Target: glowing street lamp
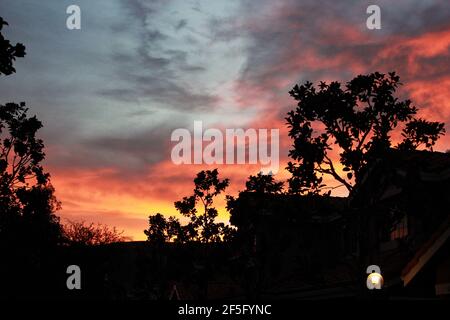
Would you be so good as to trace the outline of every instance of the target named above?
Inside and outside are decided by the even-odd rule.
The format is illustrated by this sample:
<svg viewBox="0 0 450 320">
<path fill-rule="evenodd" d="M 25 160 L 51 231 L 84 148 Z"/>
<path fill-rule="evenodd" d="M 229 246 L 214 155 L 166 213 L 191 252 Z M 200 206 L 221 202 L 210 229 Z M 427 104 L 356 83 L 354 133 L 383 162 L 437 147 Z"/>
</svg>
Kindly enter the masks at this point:
<svg viewBox="0 0 450 320">
<path fill-rule="evenodd" d="M 383 285 L 384 281 L 383 277 L 382 277 L 380 268 L 376 265 L 372 265 L 367 268 L 367 273 L 369 274 L 367 278 L 366 284 L 368 289 L 372 290 L 375 289 L 381 289 Z"/>
</svg>

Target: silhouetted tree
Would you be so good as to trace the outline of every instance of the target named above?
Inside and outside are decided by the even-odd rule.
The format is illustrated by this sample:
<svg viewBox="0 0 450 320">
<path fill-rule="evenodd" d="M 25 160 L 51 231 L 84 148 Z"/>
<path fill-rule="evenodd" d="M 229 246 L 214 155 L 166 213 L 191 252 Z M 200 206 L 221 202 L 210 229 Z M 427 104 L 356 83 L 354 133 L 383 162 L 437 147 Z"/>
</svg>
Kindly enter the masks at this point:
<svg viewBox="0 0 450 320">
<path fill-rule="evenodd" d="M 10 41 L 4 38 L 3 34 L 1 34 L 1 29 L 2 31 L 4 25 L 8 25 L 9 24 L 5 21 L 0 16 L 0 75 L 4 74 L 5 75 L 10 75 L 16 71 L 12 63 L 17 59 L 15 58 L 20 58 L 25 56 L 25 47 L 20 42 L 15 45 L 11 45 Z"/>
<path fill-rule="evenodd" d="M 161 213 L 157 213 L 154 215 L 149 216 L 149 230 L 143 230 L 148 239 L 148 241 L 154 244 L 159 244 L 167 242 L 171 240 L 168 234 L 167 221 L 165 217 Z"/>
<path fill-rule="evenodd" d="M 221 237 L 223 230 L 227 227 L 222 223 L 216 223 L 215 220 L 218 215 L 217 209 L 213 207 L 214 198 L 223 192 L 229 184 L 229 179 L 220 180 L 218 176 L 218 169 L 201 171 L 194 180 L 195 187 L 193 196 L 185 197 L 180 201 L 175 202 L 175 206 L 180 213 L 190 219 L 189 223 L 198 231 L 197 236 L 198 241 L 207 243 L 221 241 Z M 196 205 L 200 203 L 203 212 L 199 213 Z"/>
<path fill-rule="evenodd" d="M 263 280 L 264 269 L 266 266 L 266 260 L 262 251 L 256 252 L 256 236 L 259 224 L 265 210 L 270 210 L 273 208 L 274 200 L 283 194 L 283 182 L 279 182 L 275 180 L 273 175 L 266 175 L 259 173 L 256 175 L 250 175 L 246 182 L 246 190 L 239 192 L 239 197 L 227 196 L 227 205 L 226 207 L 230 214 L 230 222 L 236 229 L 233 239 L 239 251 L 239 260 L 235 261 L 235 269 L 239 270 L 235 275 L 239 277 L 248 297 L 254 299 L 258 296 Z"/>
<path fill-rule="evenodd" d="M 61 226 L 58 218 L 54 213 L 61 207 L 54 195 L 54 189 L 50 183 L 49 174 L 45 172 L 41 164 L 45 157 L 43 140 L 36 138 L 37 131 L 42 127 L 42 123 L 34 116 L 28 116 L 24 102 L 18 104 L 12 103 L 0 104 L 0 249 L 1 253 L 0 274 L 3 274 L 0 296 L 20 297 L 37 295 L 42 296 L 50 285 L 44 281 L 50 277 L 47 268 L 54 256 L 54 248 L 62 242 Z M 0 75 L 9 75 L 15 72 L 14 61 L 18 58 L 25 56 L 25 47 L 21 44 L 12 45 L 9 40 L 5 39 L 1 31 L 7 23 L 0 17 Z"/>
<path fill-rule="evenodd" d="M 276 182 L 273 175 L 265 175 L 260 172 L 256 176 L 250 175 L 246 183 L 246 190 L 244 191 L 251 192 L 264 193 L 273 194 L 277 194 L 282 193 L 283 189 L 283 182 Z"/>
<path fill-rule="evenodd" d="M 149 229 L 143 231 L 147 236 L 147 240 L 153 244 L 161 244 L 167 242 L 174 242 L 185 243 L 189 241 L 190 239 L 194 239 L 196 235 L 195 229 L 188 230 L 188 226 L 182 226 L 177 218 L 172 216 L 167 219 L 160 213 L 155 213 L 157 214 L 149 216 Z"/>
<path fill-rule="evenodd" d="M 249 209 L 246 194 L 251 193 L 253 199 L 258 202 L 261 208 L 265 208 L 265 202 L 270 200 L 272 195 L 282 194 L 283 190 L 283 182 L 277 182 L 272 175 L 265 175 L 259 172 L 256 176 L 252 175 L 249 176 L 246 182 L 246 190 L 239 192 L 238 198 L 228 195 L 226 197 L 226 208 L 230 215 L 230 221 L 231 225 L 237 228 L 233 236 L 238 238 L 240 242 L 252 242 L 254 238 L 254 226 L 257 221 L 258 212 Z"/>
<path fill-rule="evenodd" d="M 238 228 L 239 236 L 240 237 L 252 238 L 249 235 L 245 235 L 246 231 L 244 230 L 246 227 L 255 223 L 255 212 L 250 212 L 246 207 L 246 200 L 242 201 L 242 195 L 248 193 L 254 193 L 262 205 L 271 195 L 283 194 L 283 182 L 275 180 L 273 174 L 265 175 L 260 172 L 256 176 L 252 175 L 249 176 L 246 182 L 246 190 L 239 192 L 238 198 L 228 195 L 226 197 L 227 203 L 226 207 L 230 215 L 230 223 Z"/>
<path fill-rule="evenodd" d="M 0 106 L 0 242 L 4 244 L 8 243 L 16 245 L 27 242 L 27 246 L 34 246 L 54 244 L 61 242 L 61 236 L 59 220 L 53 213 L 61 207 L 54 195 L 54 190 L 49 179 L 50 175 L 44 171 L 41 163 L 45 156 L 43 140 L 36 138 L 36 132 L 42 127 L 42 123 L 34 116 L 27 116 L 28 110 L 23 102 L 19 104 L 9 103 Z M 6 40 L 0 32 L 0 74 L 7 75 L 15 72 L 13 65 L 14 60 L 25 55 L 23 44 L 10 45 L 10 41 Z M 0 31 L 7 23 L 0 17 Z"/>
<path fill-rule="evenodd" d="M 97 223 L 97 224 L 92 223 L 88 224 L 83 221 L 68 221 L 63 227 L 63 232 L 65 240 L 71 245 L 85 245 L 89 246 L 96 245 L 109 244 L 119 242 L 123 242 L 129 239 L 123 235 L 123 231 L 119 231 L 116 227 L 110 227 L 106 225 Z"/>
<path fill-rule="evenodd" d="M 289 180 L 290 191 L 296 193 L 317 193 L 324 185 L 322 181 L 324 175 L 331 175 L 351 192 L 354 185 L 353 181 L 357 181 L 364 166 L 373 159 L 380 157 L 392 147 L 391 133 L 399 124 L 403 124 L 403 140 L 395 147 L 406 150 L 411 150 L 422 146 L 431 150 L 440 135 L 444 134 L 444 124 L 414 118 L 418 109 L 408 100 L 401 101 L 393 95 L 400 84 L 398 76 L 393 71 L 387 75 L 377 72 L 367 75 L 359 75 L 349 82 L 342 88 L 340 82 L 320 82 L 317 88 L 310 82 L 294 87 L 289 93 L 298 103 L 297 108 L 289 113 L 286 119 L 289 129 L 289 135 L 293 140 L 293 147 L 288 155 L 295 161 L 288 163 L 287 169 L 293 175 Z M 339 161 L 343 166 L 344 177 L 338 172 L 337 165 L 330 157 L 330 152 L 335 148 L 339 153 Z"/>
<path fill-rule="evenodd" d="M 195 187 L 193 196 L 185 197 L 180 201 L 175 202 L 176 209 L 184 216 L 190 219 L 186 225 L 181 224 L 178 219 L 172 216 L 166 219 L 162 214 L 158 213 L 149 217 L 149 229 L 144 231 L 147 236 L 149 241 L 153 243 L 176 242 L 183 243 L 195 241 L 207 243 L 212 242 L 229 241 L 233 233 L 233 229 L 223 223 L 217 223 L 215 220 L 218 215 L 217 209 L 213 207 L 214 198 L 222 193 L 229 184 L 229 179 L 220 180 L 218 176 L 218 169 L 199 172 L 194 180 Z M 199 204 L 201 209 L 200 214 L 198 208 Z"/>
<path fill-rule="evenodd" d="M 406 124 L 403 130 L 402 135 L 404 139 L 398 146 L 399 149 L 406 150 L 415 150 L 421 147 L 432 150 L 432 148 L 436 142 L 445 131 L 444 127 L 444 123 L 435 122 L 431 122 L 421 119 L 413 119 Z"/>
</svg>

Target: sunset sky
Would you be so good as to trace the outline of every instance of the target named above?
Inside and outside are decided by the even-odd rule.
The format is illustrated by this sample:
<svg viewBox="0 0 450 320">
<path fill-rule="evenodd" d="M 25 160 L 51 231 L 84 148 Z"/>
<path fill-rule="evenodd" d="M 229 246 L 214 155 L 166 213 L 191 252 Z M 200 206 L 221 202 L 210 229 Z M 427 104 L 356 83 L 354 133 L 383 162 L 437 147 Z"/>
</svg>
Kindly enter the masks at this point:
<svg viewBox="0 0 450 320">
<path fill-rule="evenodd" d="M 105 223 L 122 229 L 135 240 L 143 240 L 148 215 L 157 212 L 174 215 L 173 202 L 192 192 L 194 173 L 209 167 L 202 165 L 172 165 L 170 135 L 175 128 L 192 129 L 194 120 L 202 120 L 206 128 L 280 128 L 281 168 L 285 168 L 290 145 L 284 117 L 296 104 L 287 92 L 298 82 L 325 80 L 348 81 L 358 74 L 396 70 L 404 84 L 398 97 L 411 99 L 421 110 L 419 115 L 429 120 L 445 122 L 448 132 L 450 122 L 450 2 L 446 0 L 373 1 L 261 0 L 194 1 L 146 0 L 47 0 L 43 1 L 1 0 L 0 14 L 9 24 L 3 32 L 12 42 L 22 42 L 26 47 L 27 56 L 16 63 L 17 74 L 0 78 L 0 103 L 25 101 L 30 109 L 45 125 L 39 134 L 46 146 L 45 168 L 51 173 L 57 196 L 62 202 L 61 218 Z M 259 171 L 260 166 L 218 165 L 220 175 L 231 179 L 229 195 L 243 189 L 246 177 Z M 67 30 L 66 25 L 66 7 L 75 3 L 81 7 L 81 30 Z M 382 30 L 366 29 L 366 9 L 372 3 L 381 7 Z M 438 141 L 435 151 L 450 150 L 450 134 Z M 219 201 L 221 220 L 227 220 L 223 201 Z M 288 176 L 282 169 L 276 178 L 284 179 Z M 344 195 L 342 189 L 337 189 L 335 195 Z"/>
</svg>

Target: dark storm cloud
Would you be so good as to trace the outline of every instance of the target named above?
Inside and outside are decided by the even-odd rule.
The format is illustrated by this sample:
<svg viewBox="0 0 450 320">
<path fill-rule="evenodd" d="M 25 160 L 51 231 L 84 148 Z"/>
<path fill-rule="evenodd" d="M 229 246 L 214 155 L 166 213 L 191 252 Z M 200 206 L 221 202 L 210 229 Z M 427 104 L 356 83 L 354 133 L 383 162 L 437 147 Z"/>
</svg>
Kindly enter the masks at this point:
<svg viewBox="0 0 450 320">
<path fill-rule="evenodd" d="M 209 110 L 215 107 L 218 98 L 212 94 L 180 79 L 180 72 L 185 77 L 190 73 L 197 73 L 205 71 L 205 67 L 200 65 L 193 65 L 187 62 L 187 52 L 180 49 L 166 49 L 166 40 L 170 41 L 167 31 L 152 23 L 152 19 L 157 16 L 161 5 L 165 3 L 161 1 L 151 2 L 135 0 L 131 1 L 121 1 L 126 13 L 125 17 L 132 25 L 136 20 L 139 26 L 138 30 L 128 29 L 127 32 L 136 32 L 135 36 L 138 40 L 137 47 L 131 51 L 125 50 L 113 52 L 112 57 L 115 62 L 116 74 L 123 81 L 119 81 L 120 87 L 115 83 L 115 87 L 102 89 L 98 91 L 101 95 L 115 100 L 128 101 L 142 101 L 159 102 L 169 109 L 187 111 Z M 187 25 L 187 20 L 181 19 L 174 28 L 178 31 Z M 120 32 L 116 27 L 115 31 Z"/>
<path fill-rule="evenodd" d="M 172 109 L 189 111 L 211 109 L 218 100 L 216 96 L 205 93 L 197 93 L 187 84 L 180 84 L 176 77 L 171 69 L 175 67 L 178 71 L 194 73 L 205 71 L 205 67 L 187 64 L 186 52 L 179 50 L 165 50 L 166 58 L 152 56 L 148 52 L 147 44 L 143 43 L 134 54 L 129 55 L 117 53 L 113 53 L 113 57 L 120 69 L 120 77 L 123 81 L 123 87 L 99 90 L 100 94 L 117 100 L 126 101 L 135 101 L 145 99 L 159 102 Z"/>
<path fill-rule="evenodd" d="M 138 160 L 145 165 L 151 165 L 167 158 L 167 149 L 169 142 L 171 132 L 170 128 L 160 127 L 138 133 L 112 137 L 110 136 L 98 137 L 85 141 L 84 146 L 94 149 L 100 152 L 106 152 L 118 158 L 131 157 Z"/>
<path fill-rule="evenodd" d="M 448 24 L 450 15 L 450 6 L 449 2 L 445 0 L 419 1 L 398 1 L 394 2 L 385 0 L 381 2 L 380 5 L 382 9 L 382 15 L 384 26 L 390 33 L 401 34 L 409 36 L 415 36 L 432 31 L 437 31 Z"/>
<path fill-rule="evenodd" d="M 148 98 L 154 101 L 167 105 L 167 108 L 172 109 L 188 111 L 210 110 L 219 99 L 213 95 L 201 94 L 196 94 L 187 87 L 156 76 L 148 75 L 131 75 L 123 75 L 124 79 L 127 79 L 128 83 L 134 84 L 131 87 L 122 89 L 106 89 L 98 92 L 101 94 L 119 101 L 137 101 L 137 99 L 144 99 Z"/>
<path fill-rule="evenodd" d="M 179 21 L 175 27 L 176 30 L 178 31 L 185 27 L 187 25 L 187 21 L 186 19 L 183 19 L 179 20 Z"/>
<path fill-rule="evenodd" d="M 68 148 L 51 150 L 53 156 L 48 161 L 49 165 L 63 169 L 96 169 L 112 167 L 120 170 L 117 172 L 126 172 L 129 178 L 135 177 L 137 178 L 154 165 L 170 157 L 170 149 L 171 143 L 170 139 L 171 133 L 177 126 L 177 124 L 173 124 L 169 126 L 165 125 L 155 125 L 150 129 L 137 131 L 132 133 L 128 132 L 116 132 L 112 135 L 106 135 L 87 138 L 76 143 L 70 146 L 70 152 L 68 152 Z"/>
<path fill-rule="evenodd" d="M 154 115 L 155 113 L 155 111 L 153 111 L 145 109 L 139 109 L 141 110 L 134 111 L 127 113 L 127 116 L 130 117 L 141 117 L 145 116 Z"/>
<path fill-rule="evenodd" d="M 147 17 L 157 12 L 159 6 L 164 2 L 163 0 L 147 1 L 147 2 L 139 0 L 121 0 L 122 5 L 126 7 L 132 17 L 138 19 L 141 25 L 145 26 Z"/>
<path fill-rule="evenodd" d="M 427 80 L 432 81 L 433 79 L 445 77 L 450 75 L 450 47 L 449 47 L 446 55 L 436 56 L 438 57 L 424 58 L 419 58 L 417 62 L 423 67 L 419 77 L 420 80 Z"/>
</svg>

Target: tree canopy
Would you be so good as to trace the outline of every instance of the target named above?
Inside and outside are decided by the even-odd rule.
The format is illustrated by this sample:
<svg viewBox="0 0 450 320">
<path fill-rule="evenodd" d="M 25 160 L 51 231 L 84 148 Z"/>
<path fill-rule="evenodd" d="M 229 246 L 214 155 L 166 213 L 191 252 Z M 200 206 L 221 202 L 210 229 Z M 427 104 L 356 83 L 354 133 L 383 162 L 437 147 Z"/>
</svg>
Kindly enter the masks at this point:
<svg viewBox="0 0 450 320">
<path fill-rule="evenodd" d="M 199 242 L 206 243 L 223 241 L 232 236 L 232 231 L 230 227 L 220 222 L 215 222 L 218 216 L 218 212 L 214 206 L 214 199 L 222 193 L 229 186 L 229 179 L 220 180 L 218 169 L 212 170 L 204 170 L 199 172 L 194 180 L 194 187 L 193 194 L 175 202 L 175 207 L 181 215 L 189 219 L 188 224 L 182 225 L 178 219 L 172 216 L 166 219 L 162 214 L 158 213 L 149 217 L 149 229 L 144 231 L 147 236 L 149 241 L 153 243 L 176 242 L 182 243 L 191 242 Z"/>
<path fill-rule="evenodd" d="M 0 104 L 0 238 L 2 243 L 16 243 L 30 240 L 33 245 L 47 245 L 51 243 L 55 244 L 61 241 L 61 231 L 58 217 L 53 213 L 61 207 L 54 195 L 54 189 L 50 182 L 50 175 L 46 172 L 41 164 L 45 157 L 43 141 L 36 136 L 38 130 L 42 127 L 42 123 L 34 116 L 28 116 L 28 110 L 24 102 L 18 103 Z M 25 47 L 20 43 L 13 45 L 0 33 L 0 75 L 6 76 L 15 73 L 14 60 L 25 56 Z M 0 32 L 7 23 L 0 17 Z"/>
<path fill-rule="evenodd" d="M 394 96 L 400 84 L 400 78 L 394 71 L 387 74 L 376 72 L 366 75 L 359 75 L 344 85 L 335 81 L 330 83 L 320 82 L 317 87 L 310 82 L 295 86 L 289 93 L 297 102 L 297 108 L 289 112 L 286 118 L 293 144 L 289 154 L 293 161 L 289 162 L 287 169 L 293 175 L 289 180 L 289 190 L 294 193 L 319 193 L 324 186 L 323 175 L 330 175 L 351 192 L 360 177 L 361 170 L 372 160 L 380 157 L 392 147 L 407 150 L 412 150 L 422 147 L 431 150 L 437 140 L 445 131 L 443 123 L 427 121 L 416 117 L 417 109 L 410 100 L 400 100 Z M 402 141 L 393 146 L 392 132 L 402 124 Z M 329 154 L 335 150 L 339 156 L 338 164 Z M 339 166 L 343 167 L 343 174 L 338 171 Z"/>
<path fill-rule="evenodd" d="M 10 75 L 16 72 L 13 64 L 16 58 L 21 58 L 25 56 L 25 48 L 23 44 L 19 43 L 12 45 L 9 40 L 5 39 L 1 31 L 5 25 L 9 24 L 0 16 L 0 75 Z"/>
</svg>

